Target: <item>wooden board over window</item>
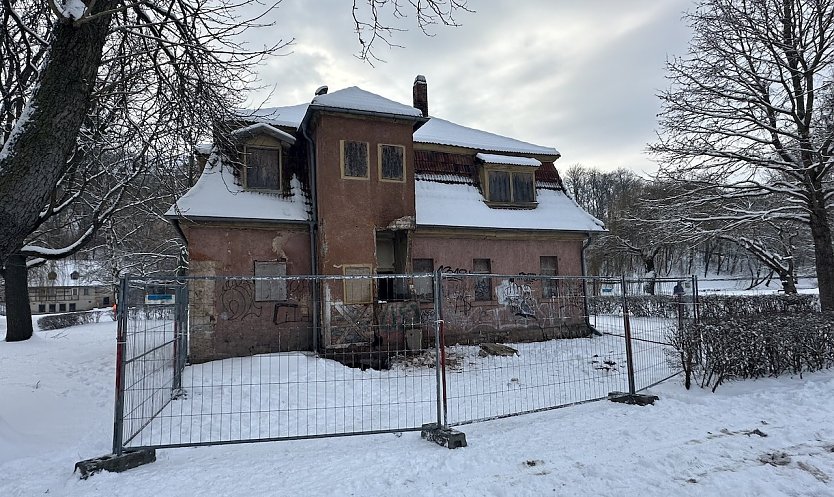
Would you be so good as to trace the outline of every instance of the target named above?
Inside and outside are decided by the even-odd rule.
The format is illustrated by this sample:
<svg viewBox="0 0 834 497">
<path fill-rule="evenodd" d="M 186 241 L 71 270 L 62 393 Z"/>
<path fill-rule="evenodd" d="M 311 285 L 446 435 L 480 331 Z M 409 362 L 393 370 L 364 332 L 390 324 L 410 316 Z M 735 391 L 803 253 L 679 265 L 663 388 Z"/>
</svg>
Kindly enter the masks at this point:
<svg viewBox="0 0 834 497">
<path fill-rule="evenodd" d="M 251 147 L 247 146 L 244 151 L 245 159 L 245 187 L 250 189 L 281 190 L 281 150 L 278 148 L 271 148 Z"/>
<path fill-rule="evenodd" d="M 371 265 L 348 265 L 343 267 L 343 274 L 346 276 L 367 276 L 367 278 L 344 279 L 344 303 L 370 303 L 372 299 L 372 290 Z"/>
<path fill-rule="evenodd" d="M 368 144 L 364 142 L 341 140 L 341 157 L 342 177 L 346 178 L 365 179 L 369 179 L 368 156 Z"/>
<path fill-rule="evenodd" d="M 405 178 L 405 147 L 398 145 L 393 145 L 379 144 L 379 180 L 386 181 L 404 182 Z"/>
<path fill-rule="evenodd" d="M 270 301 L 287 301 L 287 284 L 285 279 L 270 279 L 268 280 L 255 280 L 255 300 L 259 302 Z M 286 262 L 274 261 L 256 261 L 254 271 L 255 277 L 273 277 L 286 276 Z"/>
</svg>

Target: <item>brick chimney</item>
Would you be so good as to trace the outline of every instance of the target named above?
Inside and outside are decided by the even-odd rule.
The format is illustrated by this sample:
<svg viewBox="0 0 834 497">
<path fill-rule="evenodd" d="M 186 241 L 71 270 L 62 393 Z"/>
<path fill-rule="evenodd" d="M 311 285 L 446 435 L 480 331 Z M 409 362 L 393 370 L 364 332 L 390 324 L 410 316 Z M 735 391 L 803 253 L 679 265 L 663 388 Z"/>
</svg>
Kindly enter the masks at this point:
<svg viewBox="0 0 834 497">
<path fill-rule="evenodd" d="M 417 75 L 414 82 L 413 89 L 413 107 L 421 110 L 424 117 L 429 117 L 428 108 L 428 104 L 427 85 L 425 76 L 421 75 Z"/>
</svg>

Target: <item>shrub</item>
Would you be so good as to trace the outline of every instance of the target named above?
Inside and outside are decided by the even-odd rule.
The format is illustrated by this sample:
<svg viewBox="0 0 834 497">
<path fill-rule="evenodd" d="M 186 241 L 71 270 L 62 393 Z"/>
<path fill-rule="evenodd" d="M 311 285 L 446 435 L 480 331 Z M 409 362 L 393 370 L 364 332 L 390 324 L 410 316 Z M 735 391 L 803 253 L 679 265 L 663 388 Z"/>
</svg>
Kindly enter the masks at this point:
<svg viewBox="0 0 834 497">
<path fill-rule="evenodd" d="M 806 371 L 816 371 L 834 366 L 834 314 L 813 312 L 802 314 L 771 314 L 694 324 L 690 323 L 671 332 L 670 342 L 678 352 L 681 366 L 685 372 L 687 389 L 691 379 L 697 379 L 701 387 L 712 387 L 713 391 L 726 380 L 778 376 L 782 374 L 801 374 Z"/>
<path fill-rule="evenodd" d="M 41 330 L 52 330 L 65 328 L 78 325 L 93 323 L 98 323 L 102 317 L 106 316 L 113 319 L 113 314 L 112 310 L 106 309 L 99 309 L 99 310 L 75 312 L 45 316 L 38 319 L 37 324 Z"/>
</svg>

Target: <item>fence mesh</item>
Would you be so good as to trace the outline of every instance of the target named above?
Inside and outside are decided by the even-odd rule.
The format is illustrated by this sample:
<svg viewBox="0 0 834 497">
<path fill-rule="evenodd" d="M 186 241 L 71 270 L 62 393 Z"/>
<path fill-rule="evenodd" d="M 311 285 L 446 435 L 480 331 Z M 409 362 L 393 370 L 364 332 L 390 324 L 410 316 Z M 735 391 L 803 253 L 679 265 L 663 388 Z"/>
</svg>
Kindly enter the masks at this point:
<svg viewBox="0 0 834 497">
<path fill-rule="evenodd" d="M 644 283 L 618 279 L 479 274 L 439 273 L 419 275 L 285 276 L 145 279 L 124 278 L 120 294 L 120 305 L 115 452 L 128 448 L 188 446 L 419 430 L 427 423 L 454 425 L 521 414 L 606 398 L 611 391 L 632 391 L 646 388 L 676 373 L 679 368 L 670 359 L 667 333 L 694 314 L 686 309 L 694 299 L 675 294 L 676 281 L 656 280 L 648 296 Z"/>
</svg>

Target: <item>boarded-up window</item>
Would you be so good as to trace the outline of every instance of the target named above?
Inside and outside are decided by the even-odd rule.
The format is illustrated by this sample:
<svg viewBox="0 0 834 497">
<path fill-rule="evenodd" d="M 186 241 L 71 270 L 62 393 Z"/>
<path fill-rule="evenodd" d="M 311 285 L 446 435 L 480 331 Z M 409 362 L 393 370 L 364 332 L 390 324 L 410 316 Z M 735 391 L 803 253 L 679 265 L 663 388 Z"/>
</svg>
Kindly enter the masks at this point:
<svg viewBox="0 0 834 497">
<path fill-rule="evenodd" d="M 395 181 L 404 181 L 404 147 L 396 145 L 379 145 L 380 175 L 380 179 Z"/>
<path fill-rule="evenodd" d="M 280 277 L 286 275 L 286 263 L 275 261 L 256 261 L 254 271 L 256 277 L 265 277 L 271 279 L 259 279 L 255 280 L 255 301 L 287 301 L 287 287 L 286 280 L 282 278 L 269 278 L 272 277 Z"/>
<path fill-rule="evenodd" d="M 433 292 L 432 283 L 432 279 L 427 277 L 414 279 L 414 288 L 415 292 L 419 297 L 426 298 L 430 298 Z M 413 261 L 413 271 L 415 274 L 420 273 L 432 273 L 434 269 L 433 259 L 427 258 L 415 258 Z"/>
<path fill-rule="evenodd" d="M 534 186 L 534 179 L 533 174 L 525 173 L 513 173 L 513 201 L 517 203 L 529 203 L 535 201 Z"/>
<path fill-rule="evenodd" d="M 281 150 L 277 149 L 246 147 L 245 152 L 245 164 L 246 168 L 245 181 L 247 188 L 252 189 L 280 190 L 281 185 L 280 166 L 280 160 Z"/>
<path fill-rule="evenodd" d="M 475 280 L 474 296 L 476 301 L 487 301 L 492 300 L 492 283 L 490 277 L 476 277 Z M 491 259 L 473 259 L 473 273 L 478 274 L 487 274 L 491 273 Z"/>
<path fill-rule="evenodd" d="M 368 178 L 368 143 L 362 142 L 343 140 L 342 145 L 343 175 L 345 177 Z"/>
<path fill-rule="evenodd" d="M 343 274 L 346 276 L 368 276 L 365 278 L 352 278 L 344 280 L 344 303 L 367 303 L 371 302 L 372 290 L 371 268 L 368 266 L 343 266 Z"/>
<path fill-rule="evenodd" d="M 503 171 L 491 171 L 488 173 L 489 177 L 489 200 L 493 202 L 511 202 L 512 200 L 510 182 L 510 173 Z"/>
<path fill-rule="evenodd" d="M 543 276 L 558 276 L 558 260 L 556 256 L 540 256 L 540 274 Z M 542 294 L 544 298 L 554 297 L 558 295 L 558 288 L 557 281 L 553 279 L 542 279 Z"/>
</svg>

